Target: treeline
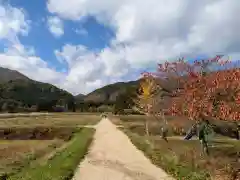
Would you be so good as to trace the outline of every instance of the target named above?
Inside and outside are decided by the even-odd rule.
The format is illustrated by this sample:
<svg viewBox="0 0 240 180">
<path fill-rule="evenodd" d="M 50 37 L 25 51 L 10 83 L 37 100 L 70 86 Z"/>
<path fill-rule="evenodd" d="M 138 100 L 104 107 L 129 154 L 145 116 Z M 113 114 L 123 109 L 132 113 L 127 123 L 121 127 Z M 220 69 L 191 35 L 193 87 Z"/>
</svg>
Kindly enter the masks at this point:
<svg viewBox="0 0 240 180">
<path fill-rule="evenodd" d="M 76 100 L 72 97 L 65 99 L 57 99 L 45 98 L 39 99 L 35 102 L 30 103 L 26 104 L 22 102 L 10 99 L 0 99 L 0 112 L 16 113 L 19 112 L 38 112 L 42 111 L 55 112 L 60 112 L 67 111 L 76 112 L 74 111 L 83 112 L 111 112 L 115 114 L 135 114 L 137 113 L 132 110 L 131 109 L 134 104 L 132 98 L 134 97 L 130 97 L 130 94 L 120 94 L 114 102 L 104 101 L 106 102 L 98 102 L 90 101 L 86 102 L 82 101 L 78 101 Z"/>
<path fill-rule="evenodd" d="M 48 112 L 56 112 L 71 111 L 75 112 L 76 110 L 74 100 L 69 100 L 65 105 L 59 104 L 59 100 L 50 100 L 36 103 L 35 105 L 25 104 L 22 103 L 14 100 L 8 99 L 0 99 L 0 112 L 5 113 L 11 113 L 30 112 L 39 112 L 43 111 Z"/>
<path fill-rule="evenodd" d="M 115 114 L 135 114 L 137 113 L 132 110 L 131 109 L 134 104 L 133 103 L 132 97 L 129 97 L 129 94 L 122 94 L 117 97 L 117 98 L 115 102 L 108 102 L 110 101 L 101 102 L 87 101 L 89 102 L 78 101 L 73 98 L 63 99 L 52 99 L 48 98 L 40 99 L 37 102 L 29 104 L 25 104 L 22 102 L 10 99 L 0 99 L 0 112 L 4 113 L 31 112 L 38 112 L 42 111 L 53 112 L 62 112 L 66 111 L 77 112 L 75 111 L 82 112 L 111 112 Z"/>
<path fill-rule="evenodd" d="M 67 92 L 52 85 L 47 83 L 43 83 L 31 80 L 27 81 L 21 80 L 14 80 L 4 83 L 0 84 L 0 111 L 3 112 L 27 112 L 50 111 L 48 112 L 57 111 L 75 111 L 75 101 L 74 96 Z"/>
<path fill-rule="evenodd" d="M 46 111 L 51 112 L 62 112 L 67 111 L 76 112 L 74 111 L 83 112 L 112 112 L 115 114 L 132 114 L 137 112 L 132 111 L 131 109 L 134 104 L 133 100 L 136 96 L 136 91 L 137 87 L 136 83 L 131 84 L 123 83 L 118 83 L 115 85 L 110 85 L 95 91 L 95 93 L 102 93 L 111 94 L 117 92 L 119 92 L 115 100 L 111 102 L 108 98 L 101 102 L 93 101 L 86 101 L 80 100 L 76 98 L 71 94 L 50 84 L 30 80 L 26 81 L 22 80 L 14 80 L 4 83 L 0 83 L 0 113 L 34 112 Z"/>
<path fill-rule="evenodd" d="M 137 94 L 135 89 L 131 88 L 129 88 L 123 93 L 121 93 L 117 96 L 115 101 L 106 101 L 102 102 L 86 101 L 88 102 L 81 101 L 76 103 L 76 107 L 77 111 L 86 112 L 111 112 L 114 114 L 140 114 L 132 109 L 133 105 L 134 107 L 134 102 L 133 100 L 136 96 Z"/>
</svg>

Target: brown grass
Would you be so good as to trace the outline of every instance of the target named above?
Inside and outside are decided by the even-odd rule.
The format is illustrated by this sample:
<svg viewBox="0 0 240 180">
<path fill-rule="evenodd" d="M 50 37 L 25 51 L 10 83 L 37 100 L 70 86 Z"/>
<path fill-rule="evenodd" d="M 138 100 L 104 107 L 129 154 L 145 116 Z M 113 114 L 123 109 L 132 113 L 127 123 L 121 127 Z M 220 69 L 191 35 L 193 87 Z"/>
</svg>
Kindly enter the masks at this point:
<svg viewBox="0 0 240 180">
<path fill-rule="evenodd" d="M 51 114 L 48 116 L 28 117 L 21 117 L 5 118 L 1 118 L 0 121 L 0 127 L 7 127 L 30 126 L 32 127 L 37 126 L 72 126 L 77 127 L 75 126 L 91 125 L 95 124 L 101 119 L 99 115 L 91 114 L 83 114 L 75 113 L 77 114 L 71 113 L 54 113 L 56 114 Z"/>
<path fill-rule="evenodd" d="M 201 150 L 200 146 L 199 141 L 196 140 L 186 141 L 174 139 L 169 139 L 169 144 L 160 138 L 152 136 L 148 138 L 135 133 L 133 133 L 129 130 L 125 129 L 126 134 L 129 136 L 133 143 L 149 157 L 152 161 L 155 164 L 162 168 L 169 173 L 173 175 L 176 179 L 183 180 L 205 180 L 210 178 L 215 179 L 217 176 L 219 180 L 239 180 L 236 178 L 240 178 L 239 173 L 240 166 L 239 159 L 240 146 L 237 141 L 217 140 L 212 143 L 216 146 L 211 148 L 210 149 L 210 156 L 206 156 L 201 154 Z"/>
<path fill-rule="evenodd" d="M 47 154 L 48 152 L 53 150 L 57 147 L 61 146 L 64 142 L 64 141 L 59 139 L 55 139 L 53 140 L 46 140 L 42 141 L 36 140 L 23 140 L 25 141 L 17 140 L 13 140 L 9 141 L 7 140 L 1 140 L 0 143 L 0 174 L 4 172 L 5 173 L 10 172 L 14 172 L 29 163 L 29 162 Z"/>
<path fill-rule="evenodd" d="M 0 141 L 1 139 L 6 140 L 51 140 L 56 138 L 58 139 L 62 139 L 67 141 L 70 140 L 73 135 L 78 129 L 74 127 L 48 127 L 44 126 L 44 127 L 39 126 L 37 127 L 19 127 L 1 128 L 0 126 Z"/>
<path fill-rule="evenodd" d="M 113 122 L 124 126 L 124 130 L 136 146 L 140 149 L 151 159 L 153 163 L 161 167 L 180 180 L 203 180 L 213 178 L 211 179 L 226 180 L 238 180 L 240 174 L 238 174 L 240 169 L 240 145 L 239 141 L 232 139 L 222 137 L 215 138 L 212 142 L 213 147 L 210 148 L 210 157 L 200 154 L 202 153 L 199 141 L 195 140 L 185 141 L 181 139 L 184 137 L 175 137 L 169 138 L 169 143 L 167 143 L 160 138 L 160 123 L 152 119 L 150 126 L 150 137 L 145 137 L 144 120 L 145 116 L 130 116 L 120 116 L 121 120 L 117 118 L 113 118 Z M 192 122 L 182 119 L 180 121 L 169 118 L 170 125 L 176 127 L 185 128 L 190 126 Z M 179 135 L 176 131 L 170 135 Z"/>
<path fill-rule="evenodd" d="M 132 131 L 136 132 L 139 134 L 144 135 L 145 133 L 145 129 L 144 124 L 147 117 L 143 115 L 130 115 L 126 116 L 123 115 L 119 116 L 112 116 L 112 121 L 113 123 L 123 125 Z M 169 129 L 168 136 L 184 136 L 194 122 L 189 120 L 185 117 L 177 117 L 167 116 L 166 118 L 168 121 L 168 127 Z M 225 135 L 230 137 L 234 137 L 235 135 L 233 131 L 236 127 L 233 123 L 220 121 L 213 120 L 210 122 L 212 122 L 220 128 L 224 132 L 225 128 L 228 127 L 227 131 L 225 131 Z M 150 134 L 155 135 L 160 135 L 161 133 L 160 128 L 161 130 L 162 121 L 151 117 L 148 117 L 149 123 L 149 130 Z"/>
<path fill-rule="evenodd" d="M 60 147 L 64 146 L 64 144 L 68 143 L 74 133 L 79 131 L 79 128 L 86 125 L 94 125 L 101 119 L 100 115 L 96 114 L 63 113 L 54 113 L 54 114 L 35 116 L 25 116 L 6 118 L 0 117 L 0 140 L 0 150 L 0 175 L 7 173 L 7 174 L 17 172 L 23 168 L 30 165 L 29 163 L 37 161 L 43 161 L 40 159 L 46 159 L 46 158 L 54 156 L 54 152 Z"/>
</svg>

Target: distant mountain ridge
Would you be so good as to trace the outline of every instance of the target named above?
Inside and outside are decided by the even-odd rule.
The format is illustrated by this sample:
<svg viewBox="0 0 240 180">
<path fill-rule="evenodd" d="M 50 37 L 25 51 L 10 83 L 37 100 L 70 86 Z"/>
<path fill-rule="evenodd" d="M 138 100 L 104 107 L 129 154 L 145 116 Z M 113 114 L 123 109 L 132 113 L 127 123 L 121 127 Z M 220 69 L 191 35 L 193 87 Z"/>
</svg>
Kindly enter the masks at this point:
<svg viewBox="0 0 240 180">
<path fill-rule="evenodd" d="M 0 83 L 5 83 L 11 80 L 22 80 L 29 81 L 30 79 L 26 76 L 19 72 L 14 70 L 11 70 L 7 68 L 0 67 Z"/>
<path fill-rule="evenodd" d="M 42 107 L 46 107 L 48 110 L 54 106 L 59 105 L 67 105 L 71 108 L 74 102 L 74 96 L 70 93 L 55 86 L 51 84 L 35 81 L 22 74 L 17 71 L 12 70 L 5 68 L 0 68 L 0 112 L 2 108 L 4 106 L 13 108 L 20 107 L 29 107 L 33 106 Z"/>
<path fill-rule="evenodd" d="M 116 101 L 121 101 L 125 100 L 130 99 L 137 93 L 139 86 L 140 80 L 113 83 L 97 89 L 86 95 L 80 94 L 74 96 L 70 93 L 64 90 L 60 89 L 53 85 L 32 80 L 26 76 L 16 71 L 4 68 L 0 68 L 0 100 L 3 99 L 13 100 L 19 102 L 24 105 L 32 106 L 37 104 L 52 101 L 61 101 L 60 103 L 58 102 L 56 103 L 60 104 L 64 101 L 70 101 L 68 100 L 75 101 L 77 103 L 86 103 L 107 104 L 109 103 L 113 105 L 119 102 Z"/>
<path fill-rule="evenodd" d="M 85 96 L 84 94 L 79 94 L 75 96 L 76 101 L 83 101 Z"/>
<path fill-rule="evenodd" d="M 88 101 L 95 102 L 115 102 L 117 98 L 120 94 L 122 94 L 126 93 L 130 91 L 134 92 L 138 89 L 139 81 L 140 80 L 136 80 L 136 81 L 123 82 L 119 82 L 112 84 L 107 85 L 103 87 L 99 88 L 88 94 L 82 97 L 85 102 L 90 102 Z"/>
<path fill-rule="evenodd" d="M 17 71 L 5 68 L 0 67 L 0 99 L 10 99 L 22 102 L 22 103 L 32 105 L 37 101 L 45 99 L 51 94 L 52 94 L 51 99 L 57 99 L 58 95 L 63 94 L 67 94 L 73 98 L 72 94 L 64 90 L 62 90 L 50 84 L 41 82 L 35 81 L 29 78 L 23 74 Z M 76 101 L 93 102 L 115 102 L 118 95 L 126 92 L 130 90 L 134 91 L 138 88 L 139 81 L 131 81 L 127 82 L 119 82 L 112 84 L 107 85 L 103 87 L 97 89 L 87 95 L 79 94 L 74 97 Z M 38 94 L 38 97 L 35 96 Z M 51 93 L 54 91 L 55 93 Z"/>
</svg>

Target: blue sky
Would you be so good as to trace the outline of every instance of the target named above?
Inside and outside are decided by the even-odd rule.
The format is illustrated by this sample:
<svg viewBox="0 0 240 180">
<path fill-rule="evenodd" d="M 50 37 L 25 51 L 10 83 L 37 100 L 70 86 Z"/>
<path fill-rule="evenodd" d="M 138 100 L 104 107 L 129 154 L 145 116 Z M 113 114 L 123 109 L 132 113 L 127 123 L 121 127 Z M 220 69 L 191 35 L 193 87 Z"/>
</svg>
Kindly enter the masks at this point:
<svg viewBox="0 0 240 180">
<path fill-rule="evenodd" d="M 74 94 L 82 93 L 86 94 L 95 89 L 110 83 L 133 80 L 138 78 L 141 72 L 154 69 L 157 63 L 176 59 L 183 56 L 192 61 L 196 58 L 211 57 L 219 53 L 230 56 L 232 60 L 239 60 L 240 50 L 239 24 L 238 9 L 240 0 L 223 0 L 208 2 L 150 0 L 148 2 L 136 0 L 129 1 L 125 0 L 84 0 L 41 0 L 35 1 L 21 0 L 0 0 L 0 66 L 20 71 L 31 78 L 40 81 L 49 82 Z"/>
<path fill-rule="evenodd" d="M 21 42 L 25 45 L 30 46 L 34 46 L 37 55 L 44 59 L 48 61 L 50 66 L 56 68 L 56 70 L 61 70 L 66 68 L 64 65 L 59 63 L 57 59 L 52 50 L 55 49 L 59 49 L 63 46 L 68 42 L 74 45 L 80 44 L 85 46 L 94 51 L 99 51 L 105 47 L 109 45 L 110 40 L 114 37 L 114 32 L 109 28 L 97 22 L 94 17 L 88 17 L 80 23 L 73 22 L 67 20 L 63 22 L 64 28 L 64 35 L 58 38 L 55 38 L 48 28 L 46 23 L 47 17 L 52 16 L 48 11 L 46 7 L 46 1 L 28 1 L 10 0 L 9 3 L 13 6 L 19 8 L 23 8 L 27 12 L 27 16 L 31 18 L 31 31 L 29 31 L 28 36 L 20 36 L 19 38 Z M 79 31 L 82 27 L 88 34 L 80 34 L 76 33 L 77 28 Z"/>
</svg>

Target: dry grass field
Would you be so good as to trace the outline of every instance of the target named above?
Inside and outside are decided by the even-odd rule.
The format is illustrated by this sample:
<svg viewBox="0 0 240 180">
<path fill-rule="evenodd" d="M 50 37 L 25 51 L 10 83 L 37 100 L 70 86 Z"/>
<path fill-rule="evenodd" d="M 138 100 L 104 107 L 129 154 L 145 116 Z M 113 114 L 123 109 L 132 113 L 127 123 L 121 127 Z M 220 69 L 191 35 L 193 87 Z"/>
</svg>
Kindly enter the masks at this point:
<svg viewBox="0 0 240 180">
<path fill-rule="evenodd" d="M 73 127 L 87 125 L 93 125 L 97 123 L 100 119 L 100 115 L 96 114 L 92 114 L 68 113 L 54 113 L 54 114 L 35 116 L 28 116 L 22 117 L 0 118 L 0 127 L 19 127 L 26 126 L 30 127 L 43 126 L 48 126 L 46 127 L 52 126 L 56 127 L 57 126 Z"/>
<path fill-rule="evenodd" d="M 50 152 L 55 150 L 56 148 L 61 146 L 64 142 L 65 141 L 58 139 L 54 139 L 56 140 L 43 140 L 45 141 L 37 140 L 1 140 L 0 143 L 0 170 L 1 174 L 15 172 L 22 167 L 35 160 L 38 158 L 42 157 L 46 154 Z"/>
<path fill-rule="evenodd" d="M 64 157 L 61 157 L 61 151 L 65 157 L 64 151 L 68 151 L 68 148 L 77 149 L 81 152 L 74 151 L 75 153 L 74 160 L 70 158 L 71 163 L 67 165 L 73 169 L 74 169 L 86 151 L 93 134 L 93 129 L 89 128 L 84 128 L 85 125 L 94 125 L 101 119 L 99 115 L 90 114 L 58 113 L 53 114 L 36 116 L 27 116 L 0 118 L 0 178 L 4 179 L 6 175 L 9 179 L 17 178 L 17 174 L 18 174 L 29 169 L 29 172 L 33 172 L 33 167 L 44 167 L 44 162 L 55 164 L 54 157 L 58 159 L 58 161 L 64 161 Z M 62 172 L 56 169 L 56 178 L 59 174 L 63 175 Z M 81 141 L 77 143 L 72 143 L 76 139 L 80 139 Z M 67 169 L 66 176 L 71 176 Z M 33 174 L 35 180 L 39 178 Z M 44 180 L 40 175 L 39 179 Z M 41 168 L 39 168 L 39 173 L 41 172 Z M 79 160 L 75 158 L 79 156 Z M 80 156 L 76 155 L 80 153 Z M 51 176 L 50 172 L 49 176 Z M 58 162 L 61 163 L 65 162 Z"/>
<path fill-rule="evenodd" d="M 116 116 L 112 117 L 112 121 L 116 124 L 121 124 L 123 126 L 122 130 L 129 136 L 133 143 L 149 157 L 152 161 L 152 162 L 171 174 L 177 179 L 182 180 L 203 180 L 207 179 L 228 180 L 238 180 L 240 177 L 240 143 L 238 140 L 222 136 L 215 134 L 210 143 L 210 156 L 202 155 L 199 141 L 195 138 L 189 141 L 183 140 L 183 136 L 187 130 L 191 125 L 193 123 L 183 118 L 178 118 L 168 117 L 170 129 L 169 136 L 169 141 L 168 143 L 161 139 L 160 135 L 161 133 L 160 129 L 161 123 L 153 119 L 150 122 L 150 137 L 145 136 L 144 116 L 134 115 L 130 115 L 128 116 Z M 218 122 L 220 126 L 226 127 L 225 123 Z"/>
<path fill-rule="evenodd" d="M 126 127 L 139 134 L 144 135 L 145 125 L 144 127 L 146 116 L 142 115 L 121 115 L 119 116 L 112 116 L 112 119 L 113 123 L 120 125 L 124 125 L 124 127 Z M 168 120 L 168 127 L 169 129 L 168 136 L 184 136 L 193 123 L 193 122 L 188 120 L 184 117 L 173 117 L 169 116 L 165 118 Z M 214 120 L 210 121 L 213 122 L 216 126 L 216 131 L 220 132 L 219 133 L 218 135 L 224 135 L 230 137 L 235 137 L 235 133 L 236 127 L 234 123 L 225 122 L 221 121 Z M 149 128 L 150 132 L 154 135 L 160 135 L 161 133 L 160 129 L 162 124 L 162 120 L 157 120 L 154 118 L 149 117 Z"/>
</svg>

